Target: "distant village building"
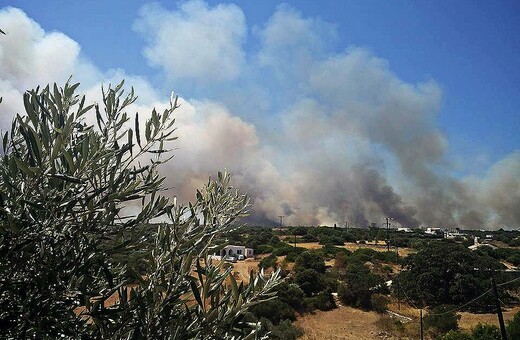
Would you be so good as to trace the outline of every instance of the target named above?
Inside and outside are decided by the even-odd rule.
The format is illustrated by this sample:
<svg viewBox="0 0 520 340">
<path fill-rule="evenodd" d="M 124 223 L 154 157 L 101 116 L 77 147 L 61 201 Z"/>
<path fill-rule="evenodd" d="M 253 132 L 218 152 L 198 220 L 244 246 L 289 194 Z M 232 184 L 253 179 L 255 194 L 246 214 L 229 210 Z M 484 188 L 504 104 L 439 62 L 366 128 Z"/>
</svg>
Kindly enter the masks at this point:
<svg viewBox="0 0 520 340">
<path fill-rule="evenodd" d="M 443 229 L 441 228 L 434 228 L 428 227 L 425 232 L 427 234 L 434 235 L 443 234 Z"/>
<path fill-rule="evenodd" d="M 490 247 L 493 249 L 497 249 L 497 247 L 491 244 L 487 243 L 480 243 L 478 237 L 474 237 L 474 244 L 468 247 L 471 250 L 476 250 L 482 247 Z"/>
<path fill-rule="evenodd" d="M 411 233 L 414 231 L 410 228 L 404 227 L 398 227 L 397 230 L 399 232 Z"/>
<path fill-rule="evenodd" d="M 218 258 L 220 257 L 221 258 L 227 256 L 238 257 L 241 255 L 245 257 L 243 258 L 249 258 L 254 256 L 254 252 L 252 248 L 246 248 L 245 246 L 235 245 L 228 245 L 218 252 L 214 253 L 214 257 Z"/>
<path fill-rule="evenodd" d="M 467 239 L 467 237 L 468 235 L 457 230 L 458 231 L 452 232 L 450 231 L 445 233 L 445 238 L 448 239 L 454 239 L 458 238 Z"/>
</svg>

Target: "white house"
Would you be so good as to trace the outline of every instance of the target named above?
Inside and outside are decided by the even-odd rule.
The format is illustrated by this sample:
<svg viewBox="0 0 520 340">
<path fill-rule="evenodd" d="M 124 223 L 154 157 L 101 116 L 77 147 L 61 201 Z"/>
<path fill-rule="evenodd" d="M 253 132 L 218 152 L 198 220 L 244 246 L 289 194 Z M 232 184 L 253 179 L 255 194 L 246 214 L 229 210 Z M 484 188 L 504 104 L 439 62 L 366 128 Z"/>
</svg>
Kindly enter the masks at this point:
<svg viewBox="0 0 520 340">
<path fill-rule="evenodd" d="M 427 234 L 434 235 L 438 234 L 442 234 L 443 232 L 444 231 L 440 228 L 434 228 L 428 227 L 426 231 L 424 232 Z"/>
<path fill-rule="evenodd" d="M 246 248 L 245 246 L 233 245 L 227 245 L 221 250 L 217 253 L 214 254 L 221 257 L 228 256 L 232 256 L 237 257 L 242 254 L 245 258 L 249 258 L 254 256 L 254 252 L 252 248 Z"/>
<path fill-rule="evenodd" d="M 399 232 L 411 233 L 414 231 L 410 228 L 406 227 L 398 227 L 397 230 Z"/>
</svg>

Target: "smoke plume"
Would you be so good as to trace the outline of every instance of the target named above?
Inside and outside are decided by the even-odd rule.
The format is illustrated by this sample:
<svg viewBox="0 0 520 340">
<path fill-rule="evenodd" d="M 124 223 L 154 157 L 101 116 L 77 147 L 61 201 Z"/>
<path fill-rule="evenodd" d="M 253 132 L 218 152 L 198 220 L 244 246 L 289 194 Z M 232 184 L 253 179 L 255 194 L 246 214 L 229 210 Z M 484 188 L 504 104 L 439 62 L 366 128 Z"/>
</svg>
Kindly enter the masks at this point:
<svg viewBox="0 0 520 340">
<path fill-rule="evenodd" d="M 163 172 L 171 189 L 169 193 L 184 201 L 192 199 L 196 189 L 218 171 L 226 169 L 232 172 L 234 184 L 252 197 L 251 224 L 278 224 L 278 215 L 285 215 L 284 223 L 294 225 L 343 225 L 347 220 L 351 225 L 362 226 L 382 222 L 384 217 L 391 217 L 402 226 L 415 227 L 419 225 L 476 228 L 520 227 L 520 151 L 516 151 L 492 165 L 484 175 L 469 174 L 464 177 L 451 175 L 452 166 L 446 156 L 451 144 L 438 126 L 437 117 L 441 110 L 442 90 L 434 80 L 414 84 L 403 81 L 391 69 L 387 61 L 364 48 L 350 46 L 338 51 L 334 48 L 337 34 L 334 26 L 313 18 L 306 18 L 289 6 L 280 6 L 263 26 L 254 28 L 250 38 L 245 16 L 236 5 L 211 6 L 201 1 L 187 1 L 171 12 L 157 5 L 143 7 L 133 27 L 145 37 L 143 51 L 152 66 L 169 79 L 176 80 L 177 90 L 183 93 L 183 86 L 197 85 L 197 98 L 182 98 L 177 115 L 178 141 L 174 146 L 175 157 Z M 7 8 L 0 11 L 0 27 L 8 34 L 0 37 L 0 91 L 4 101 L 0 106 L 0 125 L 5 129 L 16 112 L 23 112 L 22 93 L 27 89 L 50 82 L 62 82 L 73 74 L 90 101 L 100 101 L 100 84 L 115 83 L 124 78 L 135 87 L 141 99 L 129 109 L 129 114 L 138 111 L 143 120 L 153 107 L 164 108 L 167 102 L 163 92 L 144 78 L 119 69 L 100 70 L 82 54 L 79 43 L 62 33 L 45 31 L 21 10 Z M 245 42 L 257 44 L 253 52 L 245 53 Z"/>
</svg>

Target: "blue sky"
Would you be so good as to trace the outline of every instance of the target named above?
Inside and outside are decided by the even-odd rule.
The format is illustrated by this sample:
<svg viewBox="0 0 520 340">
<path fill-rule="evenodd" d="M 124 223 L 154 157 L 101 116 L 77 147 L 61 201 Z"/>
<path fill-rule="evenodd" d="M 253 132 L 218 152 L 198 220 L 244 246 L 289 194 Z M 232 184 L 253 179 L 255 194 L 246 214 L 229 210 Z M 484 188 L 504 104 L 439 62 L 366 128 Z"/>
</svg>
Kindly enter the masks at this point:
<svg viewBox="0 0 520 340">
<path fill-rule="evenodd" d="M 301 186 L 294 183 L 298 167 L 311 167 L 311 154 L 320 159 L 326 156 L 331 171 L 319 174 L 326 176 L 336 174 L 333 170 L 359 163 L 382 164 L 381 185 L 391 187 L 398 213 L 410 217 L 402 220 L 437 221 L 446 210 L 458 224 L 471 209 L 460 203 L 452 181 L 463 183 L 476 198 L 484 216 L 480 221 L 500 220 L 501 211 L 519 207 L 518 192 L 504 207 L 486 196 L 492 191 L 481 183 L 492 183 L 507 163 L 513 179 L 520 175 L 516 161 L 519 152 L 520 100 L 520 4 L 516 1 L 289 1 L 283 3 L 276 1 L 157 1 L 18 1 L 3 3 L 20 9 L 47 33 L 61 32 L 80 46 L 79 59 L 99 74 L 95 80 L 117 73 L 141 79 L 159 101 L 174 89 L 191 103 L 213 103 L 254 130 L 259 145 L 256 150 L 292 188 Z M 284 209 L 303 220 L 324 221 L 341 218 L 337 212 L 347 205 L 341 198 L 312 205 L 314 220 L 303 217 L 306 206 L 297 206 L 289 197 L 278 197 L 284 204 L 266 204 L 274 216 Z M 443 213 L 429 213 L 422 211 L 418 202 L 425 199 L 410 188 L 416 185 L 427 187 L 432 183 L 444 188 L 439 199 L 450 201 L 449 207 L 439 208 Z M 387 213 L 385 204 L 357 188 L 354 197 L 361 196 L 370 201 L 361 208 L 366 216 Z M 306 146 L 299 130 L 317 139 L 316 145 Z M 180 26 L 191 40 L 173 37 Z M 219 30 L 225 33 L 212 41 L 201 41 Z M 332 131 L 339 126 L 356 138 Z M 208 64 L 198 69 L 189 57 Z M 178 54 L 174 49 L 163 52 L 177 43 L 175 48 L 192 51 Z M 322 189 L 324 193 L 311 198 L 320 202 L 328 190 Z M 273 190 L 258 195 L 277 195 Z M 319 220 L 320 211 L 329 218 Z M 222 25 L 213 20 L 230 20 Z M 354 191 L 352 183 L 343 189 Z M 247 172 L 239 166 L 235 172 Z M 296 120 L 297 129 L 290 126 Z"/>
<path fill-rule="evenodd" d="M 517 129 L 520 125 L 520 37 L 520 4 L 516 1 L 391 1 L 289 1 L 285 1 L 307 17 L 318 17 L 336 27 L 339 36 L 334 48 L 339 51 L 349 45 L 365 47 L 389 62 L 391 70 L 405 81 L 414 82 L 435 79 L 443 89 L 443 106 L 438 118 L 439 125 L 451 141 L 450 155 L 454 157 L 483 157 L 489 160 L 476 166 L 478 171 L 484 171 L 486 166 L 518 148 L 520 139 Z M 47 31 L 62 31 L 81 44 L 82 53 L 102 69 L 122 68 L 132 73 L 145 76 L 158 86 L 163 79 L 155 68 L 149 66 L 142 54 L 143 39 L 131 28 L 144 1 L 129 0 L 104 2 L 90 1 L 15 1 L 7 4 L 21 8 Z M 244 11 L 251 39 L 251 31 L 265 23 L 279 5 L 280 1 L 233 1 Z M 163 7 L 174 10 L 178 4 L 173 1 L 163 1 Z M 191 95 L 180 83 L 179 89 L 184 95 Z M 256 46 L 251 42 L 245 46 L 253 51 Z M 223 2 L 207 1 L 212 7 Z"/>
</svg>

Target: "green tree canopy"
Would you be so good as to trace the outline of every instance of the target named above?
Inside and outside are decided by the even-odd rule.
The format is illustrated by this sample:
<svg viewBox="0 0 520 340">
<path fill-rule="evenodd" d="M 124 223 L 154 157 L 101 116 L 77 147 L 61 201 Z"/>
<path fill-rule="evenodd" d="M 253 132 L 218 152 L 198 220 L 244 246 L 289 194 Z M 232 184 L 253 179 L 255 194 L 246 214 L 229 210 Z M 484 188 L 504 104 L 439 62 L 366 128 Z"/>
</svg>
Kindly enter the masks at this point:
<svg viewBox="0 0 520 340">
<path fill-rule="evenodd" d="M 507 275 L 501 272 L 502 266 L 500 262 L 488 256 L 474 252 L 458 244 L 449 242 L 431 242 L 421 247 L 417 253 L 410 255 L 403 260 L 403 269 L 396 279 L 407 295 L 415 304 L 423 306 L 436 306 L 444 304 L 455 305 L 462 305 L 481 295 L 490 289 L 490 277 L 496 277 L 498 282 L 506 280 L 500 277 Z M 477 310 L 489 310 L 493 305 L 488 294 L 466 308 Z"/>
</svg>

